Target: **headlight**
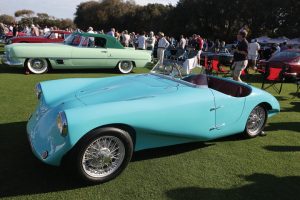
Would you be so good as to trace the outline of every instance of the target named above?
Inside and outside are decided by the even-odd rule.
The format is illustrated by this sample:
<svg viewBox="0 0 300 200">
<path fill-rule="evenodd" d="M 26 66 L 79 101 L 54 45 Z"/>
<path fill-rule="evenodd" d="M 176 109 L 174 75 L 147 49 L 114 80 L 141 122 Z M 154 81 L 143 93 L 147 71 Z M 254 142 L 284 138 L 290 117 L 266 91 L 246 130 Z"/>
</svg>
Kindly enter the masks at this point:
<svg viewBox="0 0 300 200">
<path fill-rule="evenodd" d="M 57 117 L 57 126 L 59 130 L 61 135 L 64 136 L 66 136 L 68 130 L 68 126 L 67 119 L 65 113 L 66 112 L 59 112 L 58 116 Z"/>
<path fill-rule="evenodd" d="M 40 83 L 38 83 L 35 88 L 36 95 L 38 99 L 40 99 L 42 94 L 42 89 Z"/>
</svg>

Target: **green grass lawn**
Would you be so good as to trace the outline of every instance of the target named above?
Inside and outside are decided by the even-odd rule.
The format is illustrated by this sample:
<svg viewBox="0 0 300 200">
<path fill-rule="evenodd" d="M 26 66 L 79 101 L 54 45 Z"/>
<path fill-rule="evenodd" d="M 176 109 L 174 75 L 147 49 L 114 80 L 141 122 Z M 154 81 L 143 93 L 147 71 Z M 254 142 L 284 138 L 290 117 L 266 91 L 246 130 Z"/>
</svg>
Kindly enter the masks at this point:
<svg viewBox="0 0 300 200">
<path fill-rule="evenodd" d="M 296 90 L 296 85 L 291 83 L 284 84 L 282 95 L 275 94 L 272 89 L 268 89 L 280 102 L 282 110 L 280 114 L 270 119 L 266 128 L 267 136 L 246 140 L 238 136 L 232 137 L 210 142 L 180 145 L 139 152 L 135 154 L 133 160 L 119 177 L 107 183 L 100 185 L 84 185 L 64 169 L 44 165 L 32 155 L 26 136 L 26 122 L 37 103 L 34 91 L 35 84 L 41 81 L 56 79 L 78 77 L 102 77 L 119 75 L 110 70 L 76 71 L 55 71 L 49 74 L 41 75 L 23 75 L 22 70 L 0 65 L 0 198 L 9 199 L 114 199 L 161 199 L 178 200 L 182 199 L 241 200 L 270 200 L 300 199 L 300 99 L 292 97 Z M 260 88 L 260 80 L 257 74 L 245 80 Z M 136 69 L 134 73 L 143 73 L 149 71 L 148 69 Z M 0 47 L 0 55 L 4 49 Z"/>
</svg>

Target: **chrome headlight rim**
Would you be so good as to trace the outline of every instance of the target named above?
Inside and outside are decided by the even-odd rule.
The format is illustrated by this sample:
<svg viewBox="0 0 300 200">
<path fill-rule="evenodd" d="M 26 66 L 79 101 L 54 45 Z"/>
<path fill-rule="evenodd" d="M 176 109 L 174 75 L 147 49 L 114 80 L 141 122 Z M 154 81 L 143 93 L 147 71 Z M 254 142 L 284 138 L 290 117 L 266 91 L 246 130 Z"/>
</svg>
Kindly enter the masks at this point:
<svg viewBox="0 0 300 200">
<path fill-rule="evenodd" d="M 68 124 L 65 112 L 61 111 L 61 113 L 60 111 L 57 117 L 57 126 L 61 135 L 64 136 L 66 136 L 68 131 Z"/>
<path fill-rule="evenodd" d="M 39 82 L 35 87 L 35 92 L 38 99 L 40 99 L 42 95 L 42 90 L 41 85 Z"/>
</svg>

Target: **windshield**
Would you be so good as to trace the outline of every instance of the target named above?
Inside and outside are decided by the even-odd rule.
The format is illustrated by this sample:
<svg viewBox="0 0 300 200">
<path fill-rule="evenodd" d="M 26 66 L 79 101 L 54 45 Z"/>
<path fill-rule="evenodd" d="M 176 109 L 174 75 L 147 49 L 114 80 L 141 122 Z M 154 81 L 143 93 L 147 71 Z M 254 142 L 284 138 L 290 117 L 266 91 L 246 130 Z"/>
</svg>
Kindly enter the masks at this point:
<svg viewBox="0 0 300 200">
<path fill-rule="evenodd" d="M 284 52 L 280 52 L 274 55 L 270 60 L 271 61 L 275 61 L 286 60 L 298 57 L 300 56 L 300 52 L 288 51 L 282 51 Z"/>
<path fill-rule="evenodd" d="M 205 86 L 206 88 L 208 84 L 207 81 L 207 77 L 205 69 L 204 69 L 200 67 L 196 67 L 197 60 L 196 56 L 195 58 L 184 60 L 186 61 L 181 61 L 168 59 L 164 59 L 164 62 L 160 64 L 159 62 L 155 65 L 151 71 L 151 74 L 157 75 L 163 78 L 170 79 L 181 83 L 189 86 L 196 87 Z"/>
<path fill-rule="evenodd" d="M 72 34 L 70 35 L 65 39 L 64 44 L 70 45 L 73 46 L 79 46 L 82 39 L 81 35 L 77 34 Z"/>
<path fill-rule="evenodd" d="M 48 32 L 43 35 L 45 36 L 43 37 L 48 38 L 51 33 L 52 32 Z"/>
</svg>

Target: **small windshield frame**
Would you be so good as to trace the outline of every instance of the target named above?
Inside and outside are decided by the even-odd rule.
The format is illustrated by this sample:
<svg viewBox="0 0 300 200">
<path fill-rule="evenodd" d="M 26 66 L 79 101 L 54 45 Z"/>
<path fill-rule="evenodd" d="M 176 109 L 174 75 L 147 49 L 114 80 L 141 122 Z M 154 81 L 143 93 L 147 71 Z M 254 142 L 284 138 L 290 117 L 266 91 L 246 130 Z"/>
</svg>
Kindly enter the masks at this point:
<svg viewBox="0 0 300 200">
<path fill-rule="evenodd" d="M 164 59 L 164 62 L 161 64 L 158 62 L 153 68 L 150 73 L 151 74 L 159 76 L 159 77 L 175 81 L 184 85 L 192 87 L 208 87 L 208 81 L 207 77 L 206 70 L 201 67 L 197 67 L 193 69 L 190 73 L 186 73 L 186 72 L 191 70 L 187 70 L 188 66 L 189 59 L 183 62 L 183 61 L 172 60 L 168 59 Z"/>
</svg>

